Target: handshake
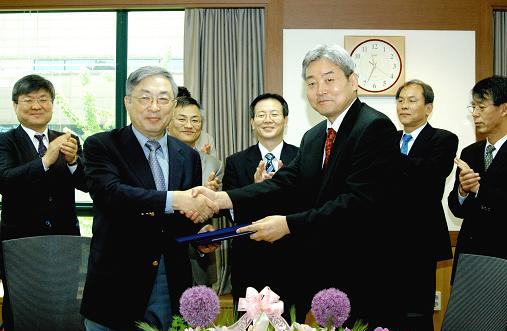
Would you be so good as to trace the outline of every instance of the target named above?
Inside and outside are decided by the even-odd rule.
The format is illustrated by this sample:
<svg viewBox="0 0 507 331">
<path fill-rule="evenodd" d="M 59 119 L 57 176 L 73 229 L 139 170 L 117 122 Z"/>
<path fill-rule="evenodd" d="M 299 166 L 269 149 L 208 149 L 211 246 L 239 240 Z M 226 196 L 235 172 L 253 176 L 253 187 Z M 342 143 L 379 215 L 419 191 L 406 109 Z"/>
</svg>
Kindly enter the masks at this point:
<svg viewBox="0 0 507 331">
<path fill-rule="evenodd" d="M 201 223 L 210 218 L 221 209 L 232 208 L 232 202 L 226 192 L 216 192 L 204 186 L 200 186 L 184 191 L 175 191 L 173 195 L 173 209 L 177 210 L 195 223 Z"/>
</svg>

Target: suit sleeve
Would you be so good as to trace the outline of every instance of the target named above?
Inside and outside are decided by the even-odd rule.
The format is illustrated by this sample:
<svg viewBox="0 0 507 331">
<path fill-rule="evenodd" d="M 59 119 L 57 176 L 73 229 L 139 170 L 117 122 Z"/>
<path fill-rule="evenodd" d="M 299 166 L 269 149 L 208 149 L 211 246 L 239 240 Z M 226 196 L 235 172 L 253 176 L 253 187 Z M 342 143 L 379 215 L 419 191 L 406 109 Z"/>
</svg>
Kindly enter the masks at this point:
<svg viewBox="0 0 507 331">
<path fill-rule="evenodd" d="M 17 189 L 18 186 L 29 185 L 29 186 L 37 184 L 46 174 L 41 159 L 37 158 L 29 162 L 19 165 L 16 146 L 14 140 L 9 138 L 7 134 L 2 134 L 0 137 L 0 193 L 5 194 L 8 190 Z"/>
<path fill-rule="evenodd" d="M 107 209 L 121 208 L 137 213 L 149 212 L 164 213 L 166 200 L 166 192 L 128 185 L 122 178 L 117 162 L 125 162 L 121 157 L 118 152 L 109 147 L 100 136 L 91 136 L 85 141 L 84 148 L 84 163 L 88 186 L 90 193 L 95 204 Z M 200 185 L 201 178 L 198 178 L 200 182 L 194 181 L 195 186 Z M 197 158 L 198 165 L 200 169 L 200 162 Z"/>
</svg>

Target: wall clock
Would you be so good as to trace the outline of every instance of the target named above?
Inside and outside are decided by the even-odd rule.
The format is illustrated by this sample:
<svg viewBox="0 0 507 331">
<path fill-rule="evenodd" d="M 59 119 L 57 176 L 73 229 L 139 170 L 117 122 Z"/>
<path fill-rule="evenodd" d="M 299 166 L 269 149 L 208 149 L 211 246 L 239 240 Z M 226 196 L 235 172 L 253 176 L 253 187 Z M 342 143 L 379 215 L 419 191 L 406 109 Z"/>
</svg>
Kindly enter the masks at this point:
<svg viewBox="0 0 507 331">
<path fill-rule="evenodd" d="M 358 73 L 359 95 L 395 95 L 398 88 L 404 84 L 405 56 L 404 44 L 405 36 L 345 36 L 345 48 L 349 53 L 354 61 L 356 75 Z"/>
</svg>

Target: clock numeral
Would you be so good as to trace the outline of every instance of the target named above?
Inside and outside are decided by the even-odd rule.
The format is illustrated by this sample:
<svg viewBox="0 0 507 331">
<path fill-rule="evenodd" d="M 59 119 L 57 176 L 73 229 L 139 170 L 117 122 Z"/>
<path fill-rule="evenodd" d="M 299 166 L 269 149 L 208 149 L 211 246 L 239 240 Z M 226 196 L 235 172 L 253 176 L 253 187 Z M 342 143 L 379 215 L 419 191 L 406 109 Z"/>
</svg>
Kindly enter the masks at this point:
<svg viewBox="0 0 507 331">
<path fill-rule="evenodd" d="M 395 54 L 391 53 L 389 58 L 392 59 L 394 59 L 394 55 Z"/>
<path fill-rule="evenodd" d="M 393 65 L 393 69 L 396 69 L 397 68 L 397 64 L 395 62 Z"/>
<path fill-rule="evenodd" d="M 385 86 L 386 85 L 386 81 L 383 81 L 383 85 Z"/>
<path fill-rule="evenodd" d="M 377 50 L 378 48 L 378 44 L 372 44 L 372 49 Z"/>
<path fill-rule="evenodd" d="M 374 90 L 376 88 L 376 84 L 374 82 L 373 86 Z"/>
<path fill-rule="evenodd" d="M 365 46 L 363 46 L 362 49 L 363 52 L 367 52 L 367 47 Z"/>
<path fill-rule="evenodd" d="M 360 59 L 360 53 L 356 53 L 355 56 L 356 59 Z"/>
<path fill-rule="evenodd" d="M 394 78 L 394 74 L 392 73 L 391 72 L 390 78 Z"/>
<path fill-rule="evenodd" d="M 365 80 L 363 80 L 364 85 L 368 84 L 367 83 L 367 81 Z"/>
</svg>

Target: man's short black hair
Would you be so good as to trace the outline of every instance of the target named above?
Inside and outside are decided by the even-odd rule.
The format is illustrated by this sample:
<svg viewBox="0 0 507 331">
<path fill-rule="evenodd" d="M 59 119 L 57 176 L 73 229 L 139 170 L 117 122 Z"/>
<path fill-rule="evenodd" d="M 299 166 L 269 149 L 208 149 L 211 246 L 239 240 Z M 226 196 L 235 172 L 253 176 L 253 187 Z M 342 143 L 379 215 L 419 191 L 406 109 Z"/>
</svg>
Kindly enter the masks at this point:
<svg viewBox="0 0 507 331">
<path fill-rule="evenodd" d="M 476 83 L 472 90 L 472 96 L 481 100 L 490 99 L 492 100 L 495 106 L 499 106 L 507 102 L 507 77 L 499 76 L 495 76 L 490 77 L 484 79 Z"/>
<path fill-rule="evenodd" d="M 270 99 L 274 99 L 278 101 L 279 101 L 282 106 L 283 110 L 283 115 L 284 117 L 288 116 L 289 112 L 288 104 L 282 96 L 274 93 L 265 93 L 256 97 L 251 103 L 249 107 L 250 111 L 250 115 L 252 119 L 255 117 L 255 107 L 257 103 L 263 100 Z"/>
<path fill-rule="evenodd" d="M 178 90 L 177 97 L 191 97 L 191 95 L 187 88 L 183 86 L 178 86 Z"/>
<path fill-rule="evenodd" d="M 31 74 L 23 77 L 16 82 L 13 88 L 12 93 L 12 102 L 18 103 L 19 96 L 43 89 L 45 89 L 50 95 L 52 102 L 55 98 L 55 90 L 53 84 L 48 80 L 40 76 L 35 74 Z"/>
<path fill-rule="evenodd" d="M 416 85 L 421 87 L 423 91 L 423 95 L 425 104 L 432 104 L 434 100 L 434 93 L 430 85 L 427 84 L 420 80 L 415 79 L 407 82 L 398 88 L 397 92 L 396 93 L 396 99 L 398 99 L 401 92 L 404 88 L 410 85 Z"/>
</svg>

